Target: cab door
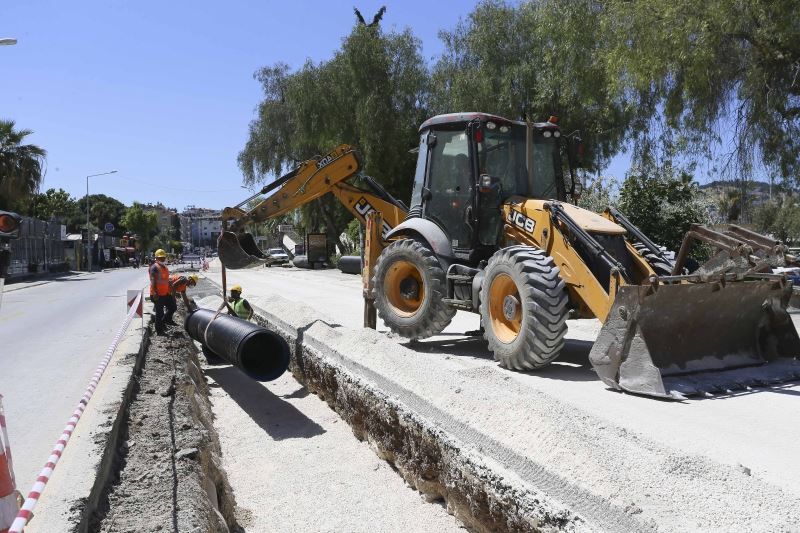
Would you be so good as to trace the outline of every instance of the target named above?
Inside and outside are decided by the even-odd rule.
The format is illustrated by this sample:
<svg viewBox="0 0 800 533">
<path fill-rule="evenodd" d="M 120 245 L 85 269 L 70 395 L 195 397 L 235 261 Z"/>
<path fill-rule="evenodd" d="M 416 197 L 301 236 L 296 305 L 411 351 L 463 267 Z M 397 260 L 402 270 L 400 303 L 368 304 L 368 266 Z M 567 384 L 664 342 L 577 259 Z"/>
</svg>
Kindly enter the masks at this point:
<svg viewBox="0 0 800 533">
<path fill-rule="evenodd" d="M 447 235 L 453 249 L 471 249 L 473 242 L 473 229 L 470 223 L 472 212 L 473 192 L 475 181 L 471 163 L 469 138 L 464 129 L 454 130 L 439 130 L 429 132 L 427 141 L 428 149 L 427 160 L 426 185 L 422 192 L 422 206 L 424 218 L 434 221 Z"/>
</svg>

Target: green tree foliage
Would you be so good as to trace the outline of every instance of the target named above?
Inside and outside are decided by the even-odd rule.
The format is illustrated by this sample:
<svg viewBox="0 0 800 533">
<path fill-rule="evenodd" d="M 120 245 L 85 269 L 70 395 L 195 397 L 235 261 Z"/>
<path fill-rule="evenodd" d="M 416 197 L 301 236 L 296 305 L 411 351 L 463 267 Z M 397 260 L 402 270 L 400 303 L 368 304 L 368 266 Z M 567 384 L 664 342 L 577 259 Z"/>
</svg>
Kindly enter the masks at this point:
<svg viewBox="0 0 800 533">
<path fill-rule="evenodd" d="M 609 47 L 607 66 L 610 78 L 616 81 L 616 91 L 636 106 L 646 139 L 641 146 L 645 148 L 654 141 L 666 142 L 674 148 L 690 152 L 718 139 L 720 130 L 733 128 L 736 160 L 741 170 L 748 171 L 755 158 L 778 169 L 784 177 L 797 179 L 800 172 L 800 25 L 796 0 L 710 0 L 702 2 L 691 0 L 609 0 L 604 2 L 600 17 Z M 654 131 L 650 126 L 658 113 L 663 113 L 665 123 Z"/>
<path fill-rule="evenodd" d="M 742 214 L 742 196 L 740 188 L 726 187 L 713 197 L 717 209 L 718 219 L 720 223 L 729 223 L 738 222 Z"/>
<path fill-rule="evenodd" d="M 79 210 L 77 203 L 67 192 L 60 188 L 58 189 L 50 188 L 44 193 L 37 195 L 37 208 L 38 216 L 46 221 L 52 219 L 66 221 L 76 216 Z"/>
<path fill-rule="evenodd" d="M 658 166 L 652 163 L 645 163 L 635 167 L 628 173 L 620 191 L 618 207 L 628 218 L 656 243 L 674 251 L 679 249 L 684 235 L 692 223 L 708 223 L 709 203 L 689 173 L 675 169 L 670 164 Z"/>
<path fill-rule="evenodd" d="M 125 215 L 127 208 L 123 203 L 111 197 L 101 194 L 89 195 L 90 219 L 90 223 L 101 232 L 107 222 L 113 223 L 115 230 L 111 234 L 119 236 L 122 234 L 122 217 Z M 78 208 L 82 214 L 83 226 L 85 226 L 86 208 L 86 198 L 85 196 L 77 200 L 77 204 Z"/>
<path fill-rule="evenodd" d="M 32 196 L 38 189 L 43 178 L 46 153 L 44 149 L 32 144 L 24 144 L 25 138 L 33 133 L 31 130 L 16 130 L 14 120 L 0 120 L 0 208 L 6 209 L 11 208 L 14 202 L 18 202 Z"/>
<path fill-rule="evenodd" d="M 24 199 L 19 200 L 14 204 L 13 209 L 19 213 L 25 215 L 48 221 L 53 220 L 68 225 L 68 231 L 77 231 L 78 227 L 71 224 L 72 221 L 76 220 L 80 221 L 81 215 L 76 202 L 67 192 L 62 189 L 57 189 L 50 188 L 44 193 L 36 193 Z"/>
<path fill-rule="evenodd" d="M 251 122 L 249 138 L 238 159 L 247 185 L 267 180 L 270 175 L 279 175 L 301 161 L 327 152 L 339 144 L 348 143 L 358 147 L 363 157 L 364 172 L 374 177 L 400 199 L 409 199 L 416 158 L 407 151 L 418 144 L 417 128 L 426 116 L 427 71 L 419 52 L 420 43 L 408 30 L 401 32 L 384 32 L 376 21 L 369 25 L 358 22 L 331 59 L 317 64 L 308 62 L 299 70 L 291 72 L 288 66 L 280 63 L 260 70 L 255 76 L 264 89 L 264 99 L 259 105 L 256 119 Z M 351 217 L 335 200 L 329 196 L 303 210 L 299 229 L 315 230 L 324 226 L 332 240 L 336 241 Z"/>
<path fill-rule="evenodd" d="M 623 99 L 618 98 L 613 90 L 616 73 L 608 71 L 606 63 L 606 38 L 603 32 L 600 3 L 585 1 L 540 0 L 513 5 L 494 0 L 483 2 L 451 31 L 440 32 L 446 51 L 433 68 L 431 107 L 438 113 L 461 111 L 485 111 L 516 120 L 524 115 L 535 121 L 546 121 L 549 115 L 558 115 L 565 135 L 579 131 L 587 148 L 582 165 L 595 171 L 621 148 L 633 115 Z"/>
<path fill-rule="evenodd" d="M 578 203 L 579 207 L 595 212 L 600 213 L 610 206 L 616 206 L 618 200 L 619 184 L 615 178 L 600 176 L 589 184 L 585 189 L 579 199 Z"/>
<path fill-rule="evenodd" d="M 781 241 L 795 246 L 800 240 L 800 201 L 795 194 L 781 194 L 776 198 L 764 203 L 755 209 L 753 221 L 757 231 L 771 234 Z"/>
<path fill-rule="evenodd" d="M 134 202 L 132 206 L 127 209 L 121 219 L 121 225 L 129 231 L 134 233 L 138 236 L 137 247 L 142 253 L 147 253 L 152 251 L 150 248 L 154 238 L 158 233 L 158 218 L 156 212 L 143 209 L 142 203 Z"/>
</svg>

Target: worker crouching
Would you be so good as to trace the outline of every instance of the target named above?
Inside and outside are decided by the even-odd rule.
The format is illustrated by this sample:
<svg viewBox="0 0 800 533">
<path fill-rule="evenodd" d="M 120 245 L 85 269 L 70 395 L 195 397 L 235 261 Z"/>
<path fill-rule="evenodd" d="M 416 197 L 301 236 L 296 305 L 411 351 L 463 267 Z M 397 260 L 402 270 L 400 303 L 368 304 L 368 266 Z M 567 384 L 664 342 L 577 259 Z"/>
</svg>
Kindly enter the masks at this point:
<svg viewBox="0 0 800 533">
<path fill-rule="evenodd" d="M 195 274 L 191 274 L 187 276 L 179 275 L 173 275 L 169 277 L 171 292 L 174 299 L 176 295 L 180 295 L 187 310 L 191 311 L 195 309 L 196 305 L 193 300 L 189 298 L 186 292 L 187 287 L 195 287 L 199 276 Z"/>
<path fill-rule="evenodd" d="M 241 297 L 242 291 L 242 286 L 237 284 L 231 288 L 229 301 L 231 305 L 229 309 L 229 314 L 234 314 L 240 318 L 247 320 L 250 320 L 254 313 L 253 309 L 247 300 Z"/>
</svg>

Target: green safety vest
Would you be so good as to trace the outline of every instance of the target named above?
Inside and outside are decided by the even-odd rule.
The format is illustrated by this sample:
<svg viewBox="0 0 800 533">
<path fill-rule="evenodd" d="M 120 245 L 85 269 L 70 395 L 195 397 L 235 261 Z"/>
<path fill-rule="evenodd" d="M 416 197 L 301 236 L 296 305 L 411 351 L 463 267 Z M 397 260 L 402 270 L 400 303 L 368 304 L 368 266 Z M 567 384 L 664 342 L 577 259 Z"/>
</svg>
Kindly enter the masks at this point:
<svg viewBox="0 0 800 533">
<path fill-rule="evenodd" d="M 245 306 L 245 298 L 239 298 L 233 302 L 233 309 L 237 316 L 244 319 L 248 319 L 250 314 L 249 310 Z"/>
</svg>

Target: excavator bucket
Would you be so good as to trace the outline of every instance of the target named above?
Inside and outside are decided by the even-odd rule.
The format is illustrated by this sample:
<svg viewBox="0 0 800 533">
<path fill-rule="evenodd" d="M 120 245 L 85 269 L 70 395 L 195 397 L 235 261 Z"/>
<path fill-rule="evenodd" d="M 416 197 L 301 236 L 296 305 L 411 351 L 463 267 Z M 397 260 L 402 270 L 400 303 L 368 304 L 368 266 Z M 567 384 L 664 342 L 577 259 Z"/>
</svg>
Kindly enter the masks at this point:
<svg viewBox="0 0 800 533">
<path fill-rule="evenodd" d="M 222 232 L 218 238 L 218 254 L 221 262 L 227 269 L 240 269 L 267 263 L 269 260 L 261 251 L 256 244 L 252 234 L 248 233 L 244 233 L 240 235 L 232 232 Z"/>
<path fill-rule="evenodd" d="M 764 276 L 753 280 L 621 286 L 607 320 L 589 355 L 591 363 L 602 381 L 612 388 L 638 394 L 684 400 L 687 396 L 731 393 L 740 390 L 800 379 L 800 339 L 786 308 L 792 288 L 782 277 Z"/>
</svg>

